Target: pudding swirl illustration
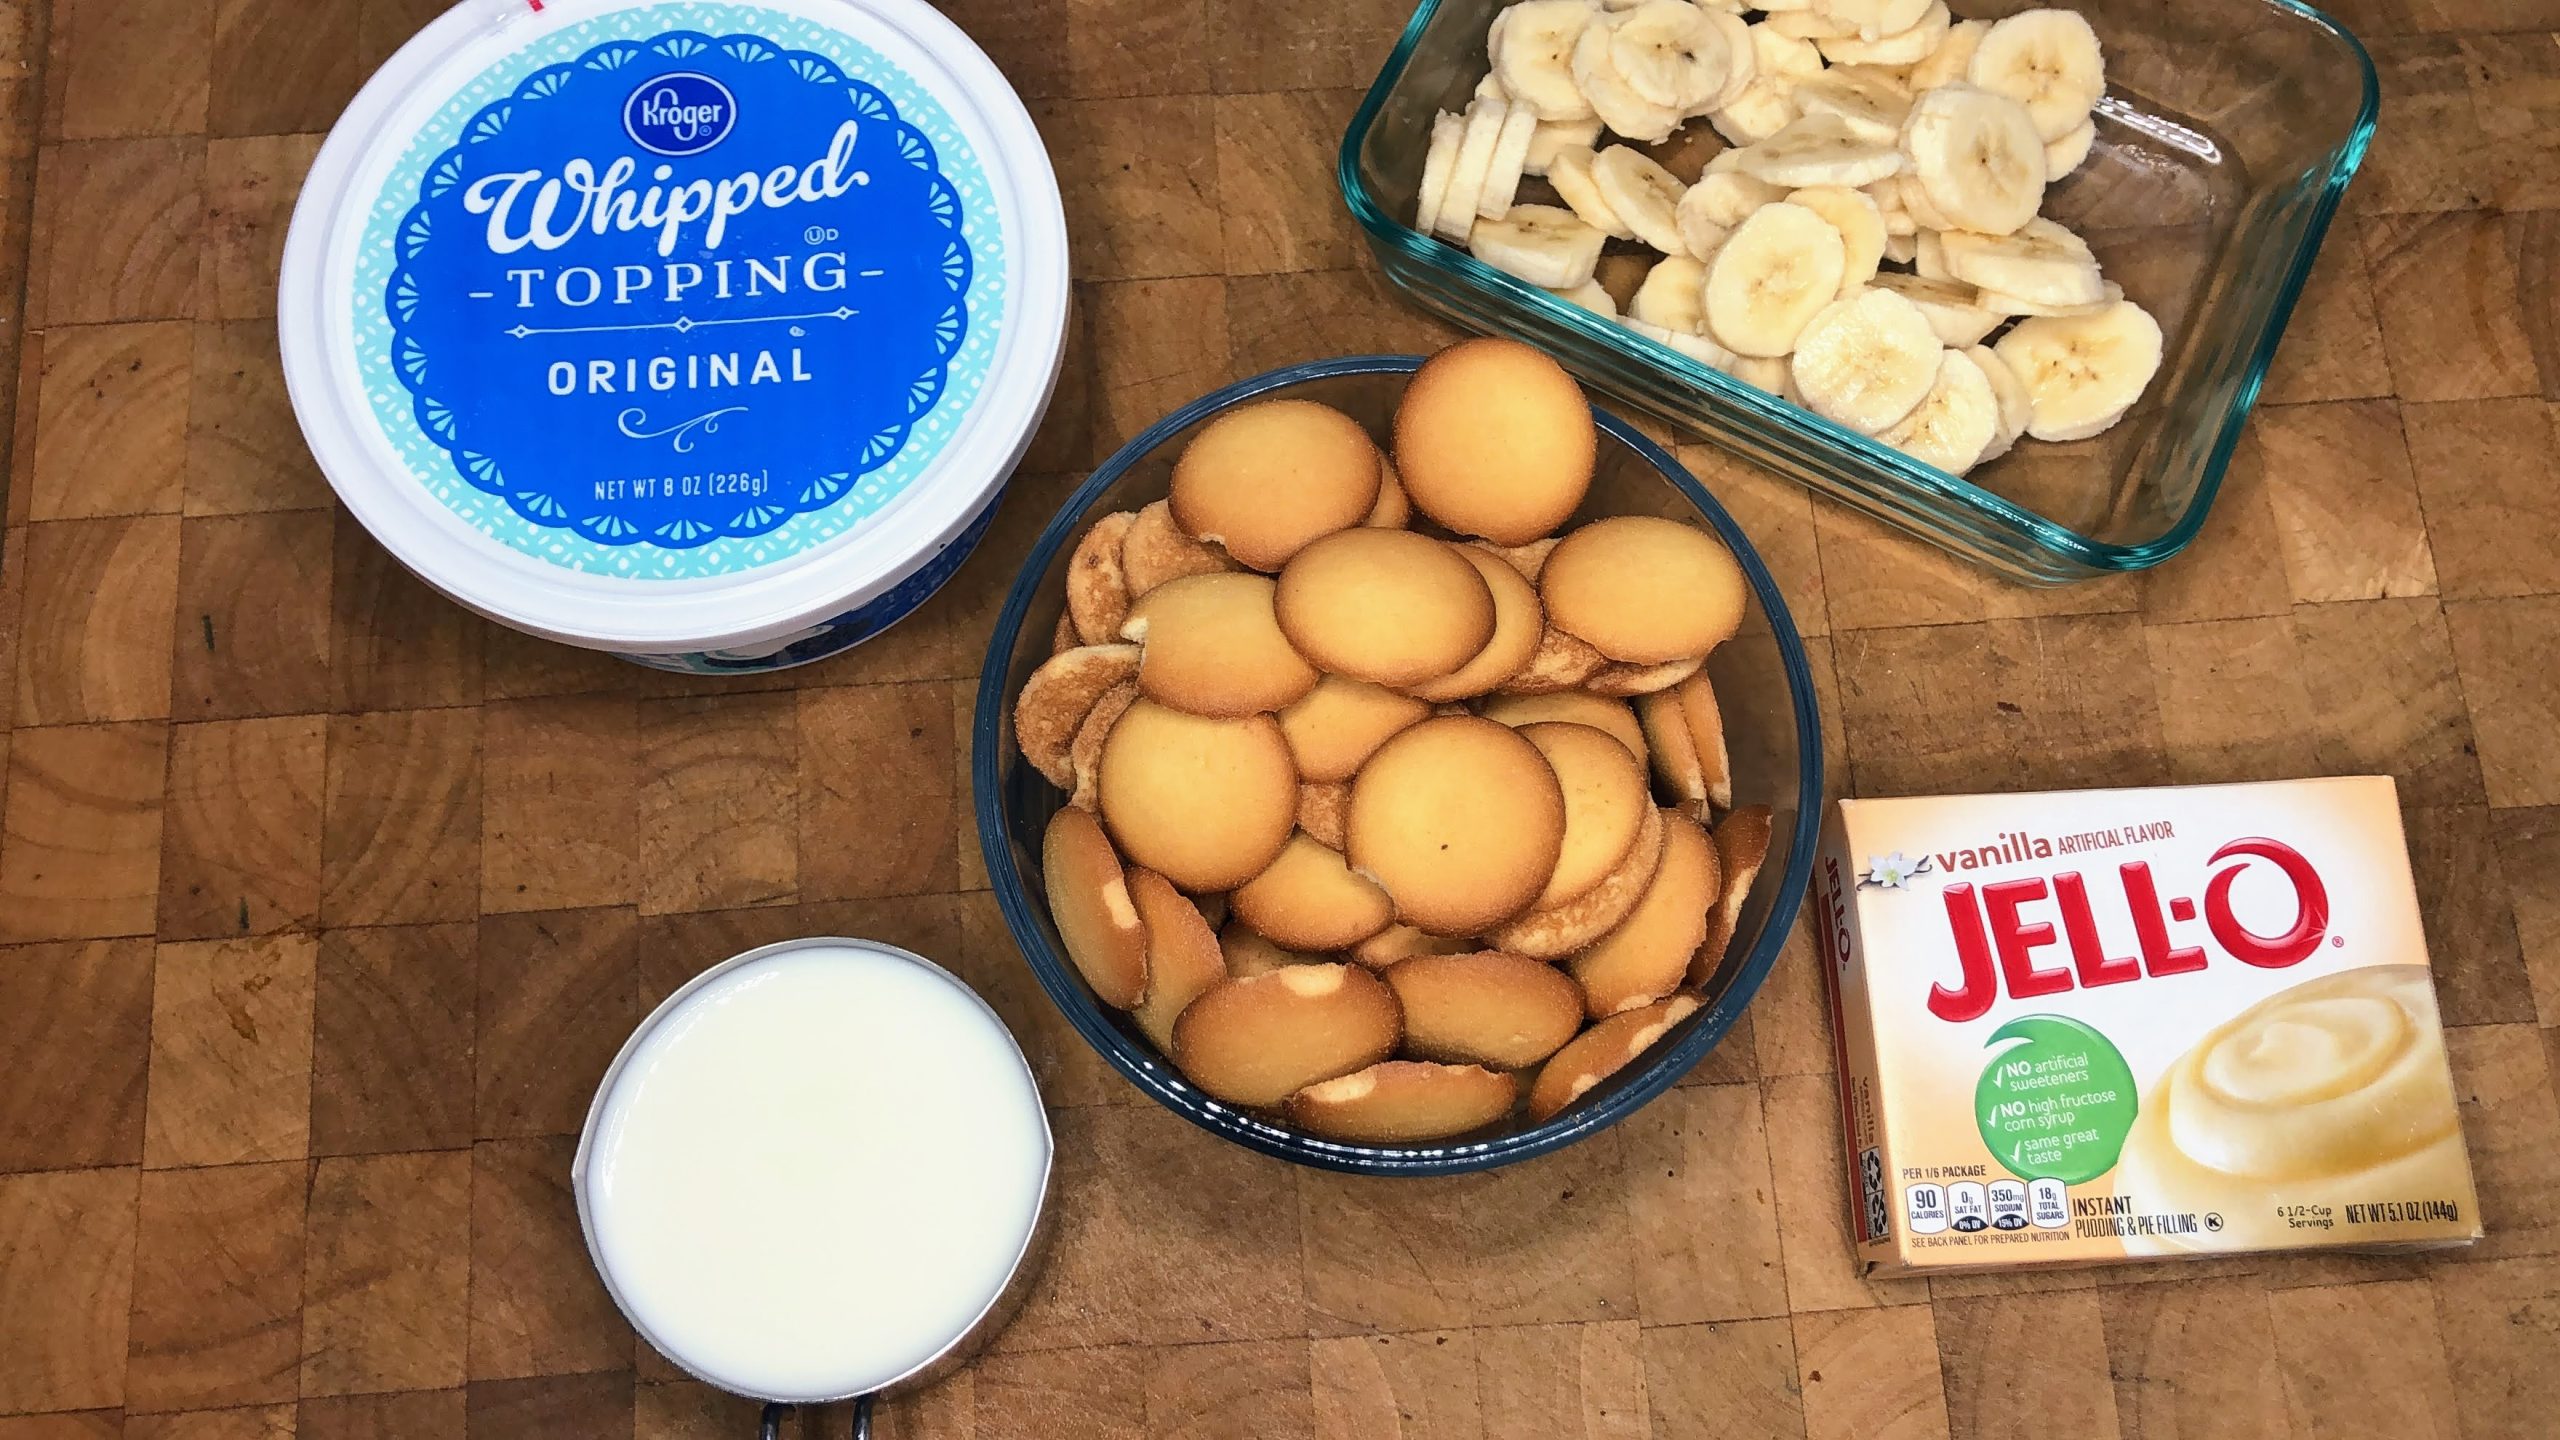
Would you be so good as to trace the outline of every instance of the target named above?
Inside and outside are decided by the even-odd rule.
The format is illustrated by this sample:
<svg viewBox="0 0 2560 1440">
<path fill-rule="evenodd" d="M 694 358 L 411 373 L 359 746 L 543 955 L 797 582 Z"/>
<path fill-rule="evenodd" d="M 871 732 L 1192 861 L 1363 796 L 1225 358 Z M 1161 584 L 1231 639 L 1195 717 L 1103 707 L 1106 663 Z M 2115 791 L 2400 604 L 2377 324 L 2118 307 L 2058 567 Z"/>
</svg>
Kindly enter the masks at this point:
<svg viewBox="0 0 2560 1440">
<path fill-rule="evenodd" d="M 2468 1205 L 2472 1189 L 2429 972 L 2423 965 L 2385 965 L 2334 973 L 2271 995 L 2207 1034 L 2159 1077 L 2133 1129 L 2117 1172 L 2117 1190 L 2147 1212 L 2192 1211 L 2221 1219 L 2194 1236 L 2127 1238 L 2133 1253 L 2171 1253 L 2184 1249 L 2251 1249 L 2298 1239 L 2304 1216 L 2285 1214 L 2291 1206 L 2325 1207 L 2331 1219 L 2350 1202 L 2454 1200 Z M 2395 1224 L 2358 1226 L 2362 1241 L 2388 1241 Z"/>
</svg>

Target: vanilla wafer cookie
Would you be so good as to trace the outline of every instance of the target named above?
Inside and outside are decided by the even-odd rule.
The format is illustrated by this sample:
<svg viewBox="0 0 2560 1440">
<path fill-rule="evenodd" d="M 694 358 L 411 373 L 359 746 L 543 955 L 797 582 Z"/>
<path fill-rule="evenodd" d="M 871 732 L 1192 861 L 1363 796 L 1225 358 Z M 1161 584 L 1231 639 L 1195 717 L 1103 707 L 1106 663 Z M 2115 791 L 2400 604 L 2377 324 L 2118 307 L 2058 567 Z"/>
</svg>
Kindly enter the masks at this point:
<svg viewBox="0 0 2560 1440">
<path fill-rule="evenodd" d="M 1298 779 L 1277 722 L 1265 714 L 1235 721 L 1190 715 L 1142 698 L 1123 713 L 1104 744 L 1097 786 L 1100 813 L 1126 856 L 1193 893 L 1229 890 L 1265 869 L 1294 833 Z"/>
<path fill-rule="evenodd" d="M 1172 1059 L 1187 1078 L 1214 1097 L 1236 1105 L 1275 1107 L 1306 1086 L 1359 1070 L 1388 1057 L 1401 1035 L 1401 1014 L 1391 991 L 1372 974 L 1356 966 L 1333 963 L 1291 966 L 1262 975 L 1224 980 L 1195 999 L 1175 1024 Z"/>
<path fill-rule="evenodd" d="M 1528 1093 L 1528 1113 L 1531 1121 L 1543 1123 L 1654 1047 L 1700 1007 L 1697 998 L 1682 994 L 1600 1021 L 1557 1052 L 1540 1070 Z"/>
<path fill-rule="evenodd" d="M 1190 440 L 1175 462 L 1169 497 L 1172 518 L 1194 539 L 1221 545 L 1225 552 L 1249 568 L 1274 573 L 1311 540 L 1362 523 L 1377 506 L 1383 478 L 1379 449 L 1357 422 L 1328 406 L 1301 400 L 1273 400 L 1246 405 L 1213 419 Z"/>
<path fill-rule="evenodd" d="M 1518 1101 L 1519 1083 L 1514 1078 L 1475 1065 L 1447 1065 L 1413 1061 L 1384 1061 L 1347 1075 L 1307 1086 L 1289 1098 L 1283 1109 L 1292 1123 L 1312 1133 L 1337 1140 L 1373 1144 L 1408 1144 L 1460 1135 L 1486 1127 L 1508 1115 Z"/>
</svg>

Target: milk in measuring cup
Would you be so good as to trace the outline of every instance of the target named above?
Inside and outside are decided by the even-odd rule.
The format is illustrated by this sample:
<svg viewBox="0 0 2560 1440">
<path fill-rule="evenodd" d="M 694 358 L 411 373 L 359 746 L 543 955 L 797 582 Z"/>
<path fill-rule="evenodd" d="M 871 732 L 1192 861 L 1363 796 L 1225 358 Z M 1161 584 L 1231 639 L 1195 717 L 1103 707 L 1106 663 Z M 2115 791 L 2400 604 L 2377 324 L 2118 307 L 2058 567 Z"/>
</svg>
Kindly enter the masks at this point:
<svg viewBox="0 0 2560 1440">
<path fill-rule="evenodd" d="M 1029 1067 L 992 1010 L 947 973 L 891 948 L 825 940 L 749 954 L 672 999 L 634 1037 L 600 1094 L 580 1150 L 578 1194 L 592 1252 L 613 1296 L 651 1344 L 698 1376 L 744 1395 L 798 1401 L 839 1398 L 882 1388 L 940 1359 L 998 1303 L 1029 1247 L 1041 1205 L 1052 1146 Z"/>
</svg>

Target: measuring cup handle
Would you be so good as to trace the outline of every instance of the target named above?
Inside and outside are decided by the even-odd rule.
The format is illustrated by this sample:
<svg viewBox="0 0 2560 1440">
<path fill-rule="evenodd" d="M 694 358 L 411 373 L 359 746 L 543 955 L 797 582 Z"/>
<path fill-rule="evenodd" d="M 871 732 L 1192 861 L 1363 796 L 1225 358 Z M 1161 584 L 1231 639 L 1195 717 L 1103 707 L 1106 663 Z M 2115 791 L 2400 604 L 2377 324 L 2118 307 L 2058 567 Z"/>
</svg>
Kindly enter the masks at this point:
<svg viewBox="0 0 2560 1440">
<path fill-rule="evenodd" d="M 852 1420 L 851 1440 L 872 1440 L 875 1396 L 863 1395 L 855 1401 Z M 768 1402 L 762 1412 L 759 1425 L 759 1440 L 782 1440 L 782 1421 L 792 1407 L 780 1402 Z"/>
</svg>

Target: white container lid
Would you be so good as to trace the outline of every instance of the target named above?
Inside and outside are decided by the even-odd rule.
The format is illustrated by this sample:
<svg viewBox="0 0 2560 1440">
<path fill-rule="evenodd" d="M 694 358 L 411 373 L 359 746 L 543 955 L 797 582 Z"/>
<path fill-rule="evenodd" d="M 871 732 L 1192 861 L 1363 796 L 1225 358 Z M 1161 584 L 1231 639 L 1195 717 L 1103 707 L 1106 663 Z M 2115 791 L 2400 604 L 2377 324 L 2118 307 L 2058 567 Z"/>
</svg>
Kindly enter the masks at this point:
<svg viewBox="0 0 2560 1440">
<path fill-rule="evenodd" d="M 921 0 L 467 0 L 415 36 L 362 90 L 320 150 L 293 218 L 278 297 L 283 366 L 305 437 L 345 504 L 411 570 L 497 621 L 570 643 L 639 653 L 718 649 L 768 642 L 862 605 L 922 565 L 980 514 L 1026 448 L 1055 380 L 1068 304 L 1067 238 L 1057 184 L 1040 137 L 1016 94 L 973 42 Z"/>
</svg>

